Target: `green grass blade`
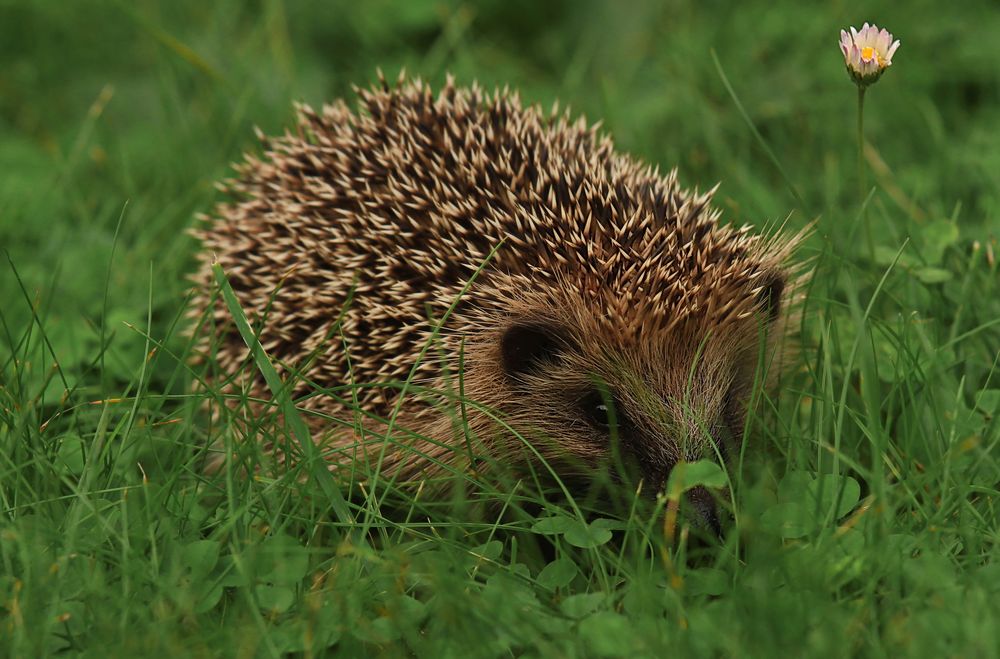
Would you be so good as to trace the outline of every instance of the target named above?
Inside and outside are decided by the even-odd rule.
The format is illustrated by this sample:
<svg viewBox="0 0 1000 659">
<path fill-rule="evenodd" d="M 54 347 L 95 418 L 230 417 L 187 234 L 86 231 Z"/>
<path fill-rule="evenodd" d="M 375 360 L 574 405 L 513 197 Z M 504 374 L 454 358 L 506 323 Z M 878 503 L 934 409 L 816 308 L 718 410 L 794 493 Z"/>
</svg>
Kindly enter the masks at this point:
<svg viewBox="0 0 1000 659">
<path fill-rule="evenodd" d="M 740 100 L 725 73 L 714 49 L 710 49 L 710 52 L 718 74 L 739 113 L 751 131 L 758 143 L 782 177 L 800 209 L 806 211 L 806 204 L 794 183 L 781 164 L 777 156 L 770 147 L 759 131 Z"/>
<path fill-rule="evenodd" d="M 315 480 L 330 503 L 337 521 L 343 524 L 353 524 L 353 518 L 349 511 L 347 504 L 311 437 L 308 427 L 291 399 L 289 389 L 284 384 L 252 329 L 220 263 L 214 263 L 212 269 L 225 303 L 241 336 L 251 351 L 255 363 L 275 399 L 284 418 L 307 460 L 308 473 Z"/>
</svg>

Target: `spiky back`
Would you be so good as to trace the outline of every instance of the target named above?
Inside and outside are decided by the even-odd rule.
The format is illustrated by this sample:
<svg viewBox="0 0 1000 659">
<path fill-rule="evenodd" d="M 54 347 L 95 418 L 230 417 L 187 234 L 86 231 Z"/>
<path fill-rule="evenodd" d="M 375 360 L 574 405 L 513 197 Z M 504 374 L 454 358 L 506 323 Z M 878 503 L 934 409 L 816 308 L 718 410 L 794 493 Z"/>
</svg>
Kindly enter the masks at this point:
<svg viewBox="0 0 1000 659">
<path fill-rule="evenodd" d="M 375 89 L 361 92 L 357 113 L 341 101 L 316 111 L 300 106 L 297 132 L 264 141 L 264 158 L 248 157 L 224 188 L 230 198 L 201 232 L 205 254 L 219 258 L 244 306 L 255 316 L 267 315 L 261 342 L 274 358 L 293 365 L 318 350 L 309 378 L 326 386 L 404 379 L 428 337 L 428 313 L 439 318 L 495 249 L 485 269 L 447 324 L 454 336 L 498 321 L 522 292 L 556 301 L 584 297 L 607 330 L 623 337 L 649 335 L 689 321 L 702 328 L 722 327 L 755 311 L 754 295 L 784 259 L 788 246 L 717 224 L 718 213 L 708 206 L 709 196 L 681 191 L 673 172 L 667 176 L 614 150 L 611 140 L 581 120 L 571 122 L 567 114 L 521 106 L 516 94 L 455 87 L 450 80 L 437 96 L 419 80 L 390 87 L 383 79 Z M 220 362 L 230 368 L 247 354 L 220 305 L 214 310 L 222 335 Z M 206 258 L 200 303 L 207 306 L 211 280 Z M 372 391 L 361 402 L 377 406 L 389 400 Z"/>
</svg>

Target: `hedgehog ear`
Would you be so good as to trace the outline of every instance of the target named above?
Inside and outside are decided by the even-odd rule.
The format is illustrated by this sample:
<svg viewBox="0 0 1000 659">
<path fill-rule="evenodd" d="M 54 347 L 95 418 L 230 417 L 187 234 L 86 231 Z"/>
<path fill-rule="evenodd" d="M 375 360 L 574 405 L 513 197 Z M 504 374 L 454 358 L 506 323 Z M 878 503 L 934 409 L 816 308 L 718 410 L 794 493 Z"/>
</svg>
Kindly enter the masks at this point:
<svg viewBox="0 0 1000 659">
<path fill-rule="evenodd" d="M 772 275 L 757 296 L 758 306 L 768 314 L 768 322 L 774 322 L 780 314 L 783 293 L 785 286 L 785 281 L 783 276 L 779 275 Z"/>
<path fill-rule="evenodd" d="M 558 331 L 550 326 L 541 324 L 519 324 L 509 327 L 502 335 L 500 348 L 503 369 L 512 379 L 534 371 L 544 362 L 557 360 L 563 348 L 564 343 Z"/>
</svg>

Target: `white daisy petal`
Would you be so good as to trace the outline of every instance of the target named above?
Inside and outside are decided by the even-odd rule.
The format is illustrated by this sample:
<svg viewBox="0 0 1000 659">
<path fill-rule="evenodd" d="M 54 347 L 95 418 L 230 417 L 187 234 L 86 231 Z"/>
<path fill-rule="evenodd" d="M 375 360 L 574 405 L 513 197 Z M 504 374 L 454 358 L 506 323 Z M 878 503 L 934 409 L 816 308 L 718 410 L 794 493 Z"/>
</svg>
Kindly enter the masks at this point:
<svg viewBox="0 0 1000 659">
<path fill-rule="evenodd" d="M 885 57 L 886 61 L 891 61 L 892 56 L 896 51 L 900 44 L 900 40 L 896 40 L 896 41 L 892 43 L 891 47 L 889 48 Z"/>
<path fill-rule="evenodd" d="M 891 43 L 891 34 L 887 30 L 883 28 L 879 33 L 878 38 L 878 48 L 879 52 L 883 54 L 887 52 L 889 47 Z"/>
</svg>

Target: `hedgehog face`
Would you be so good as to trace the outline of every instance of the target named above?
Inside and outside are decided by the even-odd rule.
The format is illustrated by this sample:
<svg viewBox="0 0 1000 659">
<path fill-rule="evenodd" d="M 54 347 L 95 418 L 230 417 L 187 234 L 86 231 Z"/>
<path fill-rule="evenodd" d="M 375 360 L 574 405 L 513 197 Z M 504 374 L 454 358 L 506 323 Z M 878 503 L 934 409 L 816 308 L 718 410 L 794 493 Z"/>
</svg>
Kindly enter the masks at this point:
<svg viewBox="0 0 1000 659">
<path fill-rule="evenodd" d="M 503 334 L 500 351 L 503 369 L 512 392 L 508 413 L 514 426 L 532 425 L 538 428 L 518 428 L 528 433 L 539 432 L 559 440 L 561 448 L 587 463 L 609 458 L 616 448 L 641 468 L 641 476 L 658 489 L 677 461 L 724 456 L 729 450 L 732 436 L 742 436 L 742 422 L 738 416 L 728 414 L 727 395 L 735 384 L 735 376 L 725 377 L 726 355 L 703 356 L 699 365 L 684 356 L 689 351 L 663 350 L 672 362 L 667 370 L 661 358 L 645 365 L 635 345 L 618 345 L 605 341 L 603 345 L 581 344 L 565 328 L 550 324 L 514 324 Z M 663 377 L 666 370 L 674 377 Z"/>
<path fill-rule="evenodd" d="M 711 334 L 697 320 L 649 333 L 612 333 L 595 326 L 580 314 L 551 314 L 561 319 L 526 317 L 511 323 L 499 334 L 499 362 L 510 391 L 508 412 L 512 425 L 530 435 L 536 433 L 550 438 L 553 459 L 562 464 L 569 457 L 589 466 L 607 465 L 615 475 L 621 469 L 634 471 L 646 483 L 645 492 L 660 491 L 674 465 L 681 461 L 708 459 L 724 460 L 737 449 L 744 432 L 746 406 L 761 348 L 769 326 L 779 322 L 784 279 L 776 276 L 767 286 L 747 292 L 757 297 L 756 312 Z M 708 492 L 696 492 L 691 502 L 709 527 L 718 531 L 718 522 Z"/>
</svg>

